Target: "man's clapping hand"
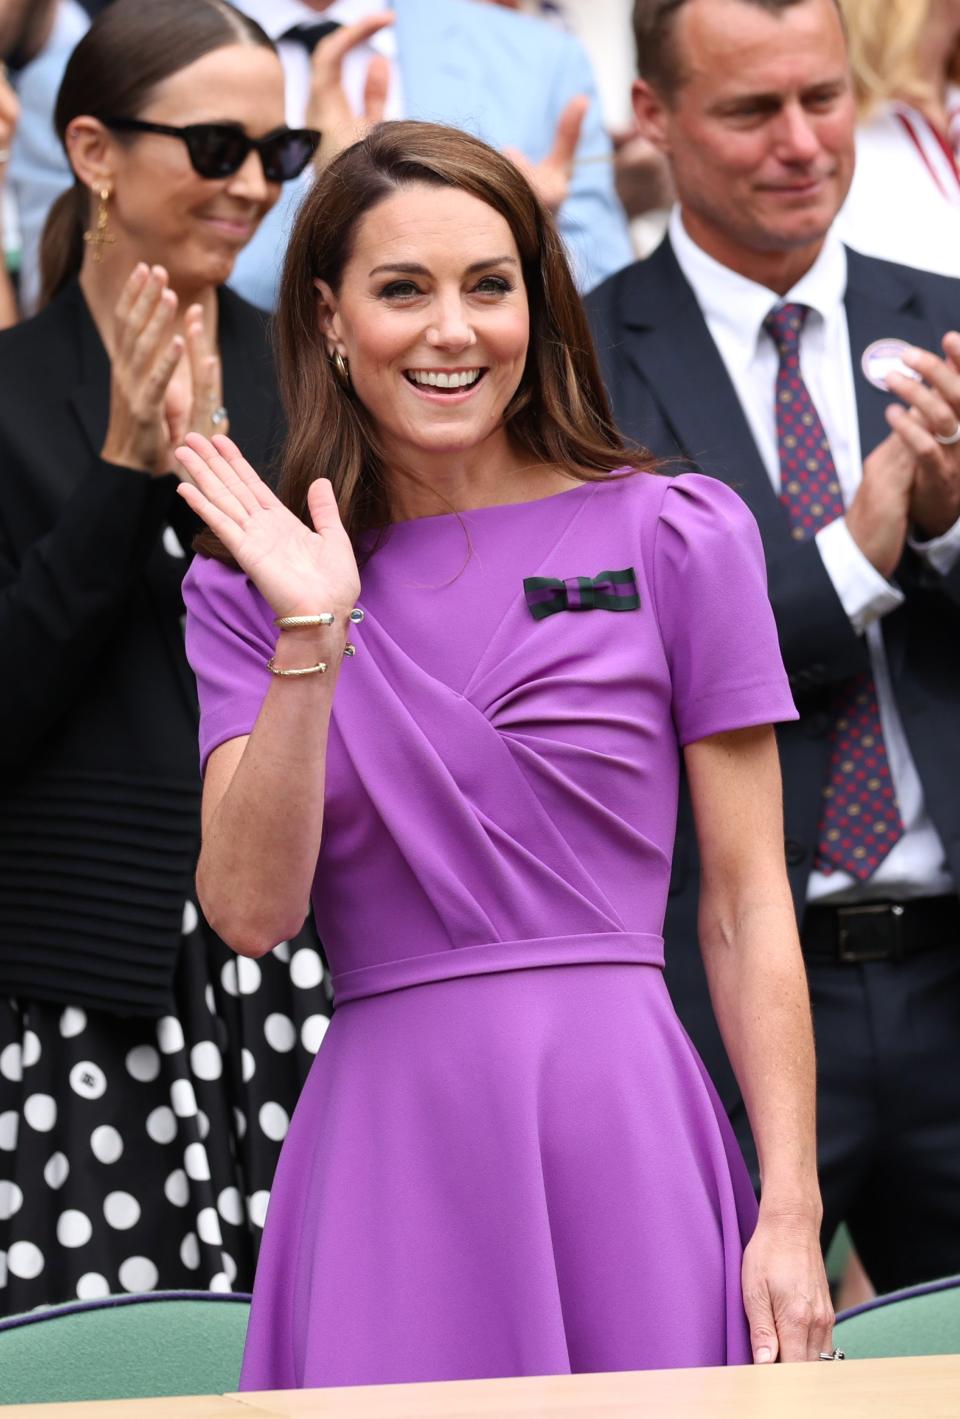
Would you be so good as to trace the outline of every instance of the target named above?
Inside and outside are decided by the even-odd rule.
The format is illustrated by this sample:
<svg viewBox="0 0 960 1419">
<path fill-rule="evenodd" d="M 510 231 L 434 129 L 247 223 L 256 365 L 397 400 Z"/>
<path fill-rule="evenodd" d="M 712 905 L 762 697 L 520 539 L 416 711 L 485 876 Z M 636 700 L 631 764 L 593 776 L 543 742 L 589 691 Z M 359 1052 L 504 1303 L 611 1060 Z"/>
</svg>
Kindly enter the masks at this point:
<svg viewBox="0 0 960 1419">
<path fill-rule="evenodd" d="M 311 87 L 306 117 L 307 126 L 318 129 L 322 136 L 316 160 L 323 167 L 343 149 L 363 138 L 370 128 L 384 118 L 390 77 L 390 65 L 386 57 L 377 55 L 369 63 L 364 87 L 363 110 L 360 114 L 354 112 L 343 85 L 343 63 L 348 53 L 394 21 L 393 12 L 386 11 L 370 16 L 355 24 L 343 26 L 318 42 L 311 59 Z"/>
<path fill-rule="evenodd" d="M 905 362 L 922 377 L 922 383 L 903 376 L 888 376 L 888 385 L 908 407 L 889 410 L 888 417 L 895 430 L 915 455 L 916 469 L 909 506 L 910 521 L 921 539 L 927 540 L 945 534 L 960 517 L 960 423 L 960 334 L 950 330 L 943 339 L 944 358 L 923 349 L 914 349 L 905 356 Z"/>
<path fill-rule="evenodd" d="M 555 129 L 553 146 L 547 156 L 538 163 L 533 163 L 515 148 L 509 147 L 503 151 L 523 173 L 543 203 L 555 215 L 568 196 L 576 151 L 590 100 L 583 94 L 571 99 L 562 110 Z"/>
<path fill-rule="evenodd" d="M 862 481 L 846 514 L 847 525 L 859 548 L 884 578 L 893 576 L 911 527 L 920 541 L 942 536 L 960 519 L 960 442 L 941 443 L 960 432 L 960 334 L 951 331 L 943 339 L 944 358 L 922 349 L 913 349 L 902 357 L 923 379 L 892 373 L 886 377 L 889 390 L 904 402 L 888 406 L 885 414 L 893 432 L 864 460 Z"/>
</svg>

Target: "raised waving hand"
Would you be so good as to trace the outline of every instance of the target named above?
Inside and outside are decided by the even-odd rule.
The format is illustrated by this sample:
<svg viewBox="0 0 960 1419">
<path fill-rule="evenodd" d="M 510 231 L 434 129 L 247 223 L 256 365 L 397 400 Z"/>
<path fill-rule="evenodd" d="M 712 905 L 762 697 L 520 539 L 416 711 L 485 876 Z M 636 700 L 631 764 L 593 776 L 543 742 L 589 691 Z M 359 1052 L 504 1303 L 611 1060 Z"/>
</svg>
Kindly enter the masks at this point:
<svg viewBox="0 0 960 1419">
<path fill-rule="evenodd" d="M 217 435 L 211 440 L 191 432 L 175 454 L 192 481 L 182 483 L 177 491 L 230 552 L 278 617 L 333 611 L 341 625 L 358 597 L 360 581 L 352 546 L 341 522 L 332 487 L 327 479 L 317 479 L 308 489 L 308 506 L 313 528 L 307 526 L 284 505 L 260 478 L 229 437 Z"/>
</svg>

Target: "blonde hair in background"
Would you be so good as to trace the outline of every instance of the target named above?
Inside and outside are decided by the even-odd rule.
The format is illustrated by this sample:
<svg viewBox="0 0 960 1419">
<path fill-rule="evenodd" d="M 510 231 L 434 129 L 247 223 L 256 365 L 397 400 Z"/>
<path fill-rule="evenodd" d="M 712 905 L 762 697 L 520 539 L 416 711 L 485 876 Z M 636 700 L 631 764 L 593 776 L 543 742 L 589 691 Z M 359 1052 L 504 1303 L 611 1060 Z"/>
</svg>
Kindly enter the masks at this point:
<svg viewBox="0 0 960 1419">
<path fill-rule="evenodd" d="M 922 105 L 932 97 L 929 84 L 920 76 L 918 58 L 922 36 L 939 0 L 841 0 L 841 9 L 846 23 L 856 99 L 861 117 L 866 117 L 880 104 L 895 98 Z M 954 54 L 949 78 L 960 78 L 960 56 Z"/>
</svg>

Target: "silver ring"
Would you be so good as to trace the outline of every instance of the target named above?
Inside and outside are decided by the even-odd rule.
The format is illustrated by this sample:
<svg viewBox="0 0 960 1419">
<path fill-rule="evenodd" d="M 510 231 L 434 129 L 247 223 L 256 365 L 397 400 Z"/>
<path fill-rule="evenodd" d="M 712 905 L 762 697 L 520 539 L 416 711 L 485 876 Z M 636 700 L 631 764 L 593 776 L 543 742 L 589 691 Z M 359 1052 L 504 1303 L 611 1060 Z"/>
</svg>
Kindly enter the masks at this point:
<svg viewBox="0 0 960 1419">
<path fill-rule="evenodd" d="M 819 1352 L 819 1360 L 824 1361 L 834 1361 L 845 1360 L 846 1356 L 842 1349 L 836 1348 L 831 1353 Z"/>
<path fill-rule="evenodd" d="M 227 421 L 228 416 L 226 408 L 221 404 L 211 410 L 210 419 L 213 426 L 216 427 Z"/>
<path fill-rule="evenodd" d="M 946 437 L 934 434 L 936 441 L 943 446 L 949 446 L 960 442 L 960 419 L 958 419 L 955 429 L 951 435 Z"/>
</svg>

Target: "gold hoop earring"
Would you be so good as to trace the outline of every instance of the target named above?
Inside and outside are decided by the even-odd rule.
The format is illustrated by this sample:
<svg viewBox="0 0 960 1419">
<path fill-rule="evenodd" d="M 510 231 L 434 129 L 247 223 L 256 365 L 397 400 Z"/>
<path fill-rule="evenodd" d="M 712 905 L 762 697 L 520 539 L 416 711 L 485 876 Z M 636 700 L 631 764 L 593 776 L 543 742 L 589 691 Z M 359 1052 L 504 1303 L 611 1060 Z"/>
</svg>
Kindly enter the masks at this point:
<svg viewBox="0 0 960 1419">
<path fill-rule="evenodd" d="M 330 356 L 330 361 L 336 377 L 338 381 L 344 389 L 349 390 L 352 388 L 350 377 L 348 362 L 338 350 L 334 350 Z"/>
<path fill-rule="evenodd" d="M 108 186 L 99 189 L 95 228 L 86 230 L 83 235 L 84 242 L 93 247 L 93 259 L 96 264 L 101 264 L 103 257 L 103 250 L 108 245 L 115 244 L 115 238 L 108 234 L 108 202 L 111 195 Z"/>
</svg>

